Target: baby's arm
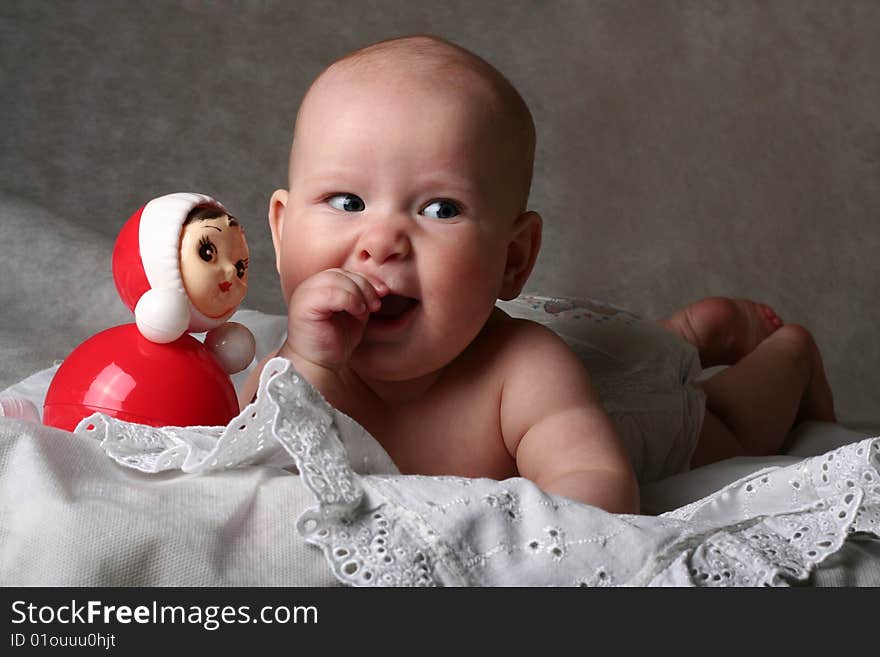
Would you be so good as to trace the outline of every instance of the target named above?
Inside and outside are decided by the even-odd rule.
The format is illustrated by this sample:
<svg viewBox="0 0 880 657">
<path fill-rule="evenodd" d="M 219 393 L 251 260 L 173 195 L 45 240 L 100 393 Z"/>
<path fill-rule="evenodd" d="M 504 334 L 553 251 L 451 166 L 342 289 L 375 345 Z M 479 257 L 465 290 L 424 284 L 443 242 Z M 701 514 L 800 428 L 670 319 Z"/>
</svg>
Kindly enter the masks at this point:
<svg viewBox="0 0 880 657">
<path fill-rule="evenodd" d="M 639 513 L 639 493 L 637 481 L 628 457 L 610 419 L 603 409 L 584 367 L 576 356 L 560 338 L 546 328 L 527 322 L 518 322 L 517 336 L 510 344 L 510 367 L 504 381 L 501 415 L 502 430 L 506 446 L 515 459 L 520 475 L 533 481 L 545 492 L 556 494 L 615 513 Z"/>
</svg>

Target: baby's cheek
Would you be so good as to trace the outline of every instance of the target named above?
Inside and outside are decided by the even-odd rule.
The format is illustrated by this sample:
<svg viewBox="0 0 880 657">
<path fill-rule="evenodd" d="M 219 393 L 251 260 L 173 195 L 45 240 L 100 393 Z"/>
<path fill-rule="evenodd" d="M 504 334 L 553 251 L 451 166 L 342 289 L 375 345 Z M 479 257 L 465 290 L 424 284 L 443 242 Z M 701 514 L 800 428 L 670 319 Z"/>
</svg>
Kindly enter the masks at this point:
<svg viewBox="0 0 880 657">
<path fill-rule="evenodd" d="M 468 258 L 462 258 L 450 268 L 452 274 L 452 283 L 465 294 L 473 296 L 478 296 L 484 299 L 488 296 L 494 301 L 495 296 L 494 290 L 499 285 L 503 275 L 503 261 L 484 252 L 479 252 Z"/>
<path fill-rule="evenodd" d="M 304 273 L 308 270 L 308 255 L 293 253 L 289 251 L 283 252 L 279 262 L 280 277 L 280 281 L 286 300 L 293 291 L 306 277 Z"/>
<path fill-rule="evenodd" d="M 325 240 L 305 239 L 295 247 L 283 252 L 281 264 L 282 278 L 282 286 L 287 297 L 292 294 L 296 287 L 307 279 L 323 271 L 336 267 L 344 267 L 344 254 L 338 247 L 332 244 L 327 244 Z"/>
</svg>

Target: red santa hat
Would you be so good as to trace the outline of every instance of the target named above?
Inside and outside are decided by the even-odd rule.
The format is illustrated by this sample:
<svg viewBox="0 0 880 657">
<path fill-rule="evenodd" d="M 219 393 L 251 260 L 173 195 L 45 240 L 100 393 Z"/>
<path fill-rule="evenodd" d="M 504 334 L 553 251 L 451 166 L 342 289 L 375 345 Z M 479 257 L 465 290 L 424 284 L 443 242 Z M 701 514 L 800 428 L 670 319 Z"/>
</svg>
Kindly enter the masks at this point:
<svg viewBox="0 0 880 657">
<path fill-rule="evenodd" d="M 187 217 L 192 210 L 201 207 L 214 208 L 228 214 L 223 205 L 211 197 L 200 194 L 183 192 L 166 195 L 153 199 L 129 218 L 117 237 L 112 258 L 112 270 L 117 289 L 124 303 L 134 312 L 137 325 L 142 335 L 153 342 L 164 343 L 172 342 L 188 331 L 197 332 L 206 331 L 222 324 L 231 316 L 235 309 L 220 318 L 208 318 L 194 307 L 185 290 L 181 276 L 179 255 L 181 232 Z"/>
</svg>

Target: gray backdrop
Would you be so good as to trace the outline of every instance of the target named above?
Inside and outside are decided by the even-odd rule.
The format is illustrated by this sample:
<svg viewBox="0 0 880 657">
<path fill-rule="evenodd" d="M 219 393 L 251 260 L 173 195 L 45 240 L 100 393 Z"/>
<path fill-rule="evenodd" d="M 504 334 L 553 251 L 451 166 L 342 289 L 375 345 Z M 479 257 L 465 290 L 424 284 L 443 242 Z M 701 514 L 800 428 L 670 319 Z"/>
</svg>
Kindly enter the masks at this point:
<svg viewBox="0 0 880 657">
<path fill-rule="evenodd" d="M 332 59 L 373 41 L 401 34 L 429 32 L 452 40 L 487 58 L 514 82 L 533 110 L 539 139 L 531 206 L 545 216 L 544 249 L 527 291 L 597 297 L 654 317 L 706 295 L 747 296 L 770 302 L 786 320 L 811 326 L 824 353 L 842 418 L 853 426 L 880 425 L 880 348 L 877 341 L 880 228 L 880 1 L 821 2 L 497 1 L 241 1 L 61 2 L 1 0 L 0 5 L 0 244 L 0 388 L 62 356 L 98 329 L 130 319 L 111 286 L 109 255 L 116 232 L 128 216 L 150 198 L 176 190 L 213 194 L 247 223 L 253 280 L 245 306 L 279 314 L 283 309 L 265 217 L 269 194 L 283 184 L 294 113 L 309 81 Z"/>
</svg>

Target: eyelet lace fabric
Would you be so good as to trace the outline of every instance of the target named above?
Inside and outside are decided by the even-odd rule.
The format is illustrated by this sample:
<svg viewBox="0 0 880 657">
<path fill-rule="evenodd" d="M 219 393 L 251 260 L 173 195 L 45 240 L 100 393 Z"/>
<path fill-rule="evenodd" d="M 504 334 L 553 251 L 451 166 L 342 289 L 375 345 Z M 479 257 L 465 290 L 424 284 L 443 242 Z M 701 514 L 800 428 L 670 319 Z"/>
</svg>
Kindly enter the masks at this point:
<svg viewBox="0 0 880 657">
<path fill-rule="evenodd" d="M 98 439 L 106 453 L 122 465 L 150 473 L 177 469 L 199 475 L 258 463 L 298 472 L 317 503 L 291 522 L 306 541 L 322 549 L 329 567 L 340 582 L 360 586 L 775 586 L 807 581 L 816 565 L 840 548 L 849 535 L 861 533 L 877 537 L 880 524 L 880 439 L 868 439 L 786 467 L 763 470 L 731 484 L 704 499 L 658 517 L 611 514 L 545 493 L 525 479 L 492 480 L 400 475 L 380 445 L 354 421 L 333 409 L 284 359 L 273 359 L 264 368 L 257 399 L 226 427 L 152 428 L 126 423 L 97 414 L 83 420 L 76 430 Z"/>
</svg>

